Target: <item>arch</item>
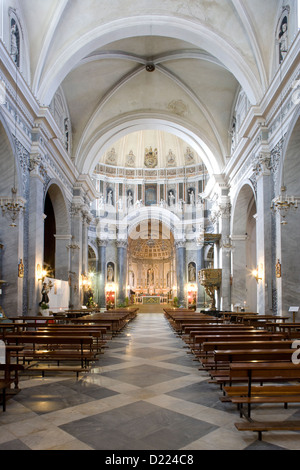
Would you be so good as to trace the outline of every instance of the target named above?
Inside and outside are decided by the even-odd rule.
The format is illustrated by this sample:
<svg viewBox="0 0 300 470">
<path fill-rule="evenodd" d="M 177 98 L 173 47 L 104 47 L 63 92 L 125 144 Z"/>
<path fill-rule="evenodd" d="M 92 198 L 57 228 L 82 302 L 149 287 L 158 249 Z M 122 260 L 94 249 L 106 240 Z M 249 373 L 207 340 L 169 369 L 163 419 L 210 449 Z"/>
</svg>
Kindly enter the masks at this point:
<svg viewBox="0 0 300 470">
<path fill-rule="evenodd" d="M 276 259 L 279 259 L 281 264 L 281 278 L 276 279 L 277 297 L 277 311 L 281 313 L 287 313 L 290 306 L 294 305 L 295 299 L 295 292 L 299 290 L 300 276 L 300 254 L 298 246 L 300 218 L 300 213 L 298 208 L 294 213 L 291 209 L 285 218 L 286 225 L 281 225 L 279 216 L 277 219 L 277 248 Z M 286 186 L 287 196 L 293 196 L 297 197 L 299 206 L 300 199 L 299 182 L 300 176 L 299 159 L 300 137 L 300 106 L 298 106 L 283 146 L 282 155 L 282 164 L 280 168 L 279 179 L 280 186 Z"/>
<path fill-rule="evenodd" d="M 64 192 L 60 182 L 56 179 L 52 179 L 48 184 L 45 193 L 45 198 L 47 193 L 49 194 L 53 207 L 55 215 L 56 223 L 56 235 L 68 235 L 71 233 L 70 222 L 70 217 L 68 209 L 68 206 Z"/>
<path fill-rule="evenodd" d="M 190 124 L 176 118 L 172 118 L 172 122 L 167 116 L 148 116 L 136 115 L 127 116 L 110 123 L 107 128 L 100 127 L 89 140 L 88 144 L 84 148 L 80 147 L 75 158 L 79 171 L 83 174 L 90 174 L 94 169 L 99 160 L 99 156 L 109 149 L 115 142 L 125 135 L 142 130 L 153 129 L 163 130 L 176 135 L 183 140 L 198 153 L 206 167 L 210 175 L 215 174 L 220 174 L 224 164 L 223 159 L 219 152 L 215 148 L 211 149 L 210 144 L 205 135 L 199 135 L 199 130 L 191 127 Z"/>
<path fill-rule="evenodd" d="M 257 312 L 257 288 L 255 279 L 252 275 L 252 271 L 256 268 L 256 200 L 254 191 L 251 182 L 247 181 L 242 184 L 235 198 L 232 214 L 232 233 L 231 237 L 235 248 L 232 257 L 232 275 L 233 279 L 232 286 L 232 304 L 235 305 L 245 306 L 251 311 Z"/>
<path fill-rule="evenodd" d="M 251 103 L 254 104 L 258 103 L 262 96 L 262 90 L 258 80 L 252 70 L 250 65 L 246 63 L 244 58 L 233 45 L 221 35 L 214 32 L 204 24 L 174 16 L 149 16 L 145 15 L 116 20 L 97 27 L 80 37 L 77 41 L 67 45 L 45 73 L 44 77 L 35 77 L 34 83 L 40 83 L 39 88 L 35 90 L 39 101 L 45 105 L 49 105 L 55 92 L 64 79 L 77 63 L 97 49 L 111 42 L 127 38 L 149 35 L 166 36 L 183 40 L 191 43 L 205 50 L 217 58 L 236 78 L 245 90 Z"/>
<path fill-rule="evenodd" d="M 299 86 L 295 91 L 295 97 L 296 105 L 293 117 L 290 123 L 282 148 L 282 157 L 280 160 L 278 171 L 279 176 L 277 179 L 277 186 L 274 191 L 278 194 L 280 194 L 280 189 L 283 185 L 287 186 L 287 190 L 291 190 L 297 193 L 299 185 L 295 178 L 296 176 L 295 168 L 297 168 L 299 164 L 299 157 L 297 161 L 297 153 L 294 149 L 298 147 L 299 149 L 300 123 L 300 110 L 299 95 L 300 97 Z M 291 184 L 293 188 L 290 188 Z M 289 164 L 290 170 L 288 167 Z"/>
<path fill-rule="evenodd" d="M 70 217 L 67 204 L 63 190 L 57 180 L 51 180 L 48 185 L 45 195 L 44 204 L 46 203 L 47 194 L 51 202 L 55 224 L 55 233 L 53 233 L 54 240 L 53 241 L 53 248 L 54 252 L 51 257 L 54 259 L 53 273 L 56 279 L 67 281 L 69 274 L 69 255 L 67 246 L 71 238 L 71 234 Z"/>
<path fill-rule="evenodd" d="M 181 224 L 180 219 L 172 212 L 164 208 L 151 206 L 149 207 L 144 207 L 140 209 L 130 211 L 128 215 L 121 221 L 122 225 L 130 228 L 128 232 L 129 235 L 132 239 L 135 235 L 138 238 L 144 237 L 148 238 L 148 221 L 154 222 L 152 229 L 155 233 L 157 228 L 156 226 L 160 221 L 165 228 L 166 226 L 166 230 L 163 234 L 164 238 L 168 238 L 171 232 L 175 239 L 181 239 L 182 237 L 181 230 L 179 233 L 179 228 Z M 142 231 L 137 231 L 137 226 L 142 226 Z"/>
</svg>

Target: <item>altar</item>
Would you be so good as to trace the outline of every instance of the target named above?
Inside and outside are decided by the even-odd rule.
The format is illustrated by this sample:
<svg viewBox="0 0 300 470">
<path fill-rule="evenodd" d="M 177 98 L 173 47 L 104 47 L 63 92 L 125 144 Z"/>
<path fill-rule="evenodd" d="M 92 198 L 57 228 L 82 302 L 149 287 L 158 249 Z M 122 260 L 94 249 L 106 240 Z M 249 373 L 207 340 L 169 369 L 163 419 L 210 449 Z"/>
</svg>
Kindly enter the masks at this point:
<svg viewBox="0 0 300 470">
<path fill-rule="evenodd" d="M 148 305 L 153 305 L 160 304 L 161 298 L 160 296 L 156 295 L 150 295 L 148 296 L 143 296 L 143 304 Z"/>
</svg>

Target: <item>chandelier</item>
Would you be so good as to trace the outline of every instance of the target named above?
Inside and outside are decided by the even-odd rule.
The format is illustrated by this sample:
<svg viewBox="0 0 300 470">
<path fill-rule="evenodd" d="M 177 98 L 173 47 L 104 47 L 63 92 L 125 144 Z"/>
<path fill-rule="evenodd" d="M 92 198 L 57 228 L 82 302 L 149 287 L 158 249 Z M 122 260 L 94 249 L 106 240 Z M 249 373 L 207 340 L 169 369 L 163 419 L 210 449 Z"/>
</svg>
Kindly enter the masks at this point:
<svg viewBox="0 0 300 470">
<path fill-rule="evenodd" d="M 293 196 L 287 196 L 286 193 L 286 187 L 282 185 L 281 189 L 281 193 L 279 197 L 274 198 L 271 204 L 271 210 L 272 210 L 280 215 L 281 219 L 281 224 L 283 225 L 287 225 L 286 216 L 290 210 L 294 210 L 295 211 L 298 207 L 298 199 Z"/>
<path fill-rule="evenodd" d="M 10 225 L 11 227 L 15 227 L 17 226 L 16 221 L 19 216 L 21 212 L 25 211 L 25 200 L 21 198 L 17 198 L 17 191 L 14 186 L 11 190 L 12 192 L 12 196 L 11 198 L 7 198 L 5 197 L 0 199 L 0 206 L 2 210 L 2 215 L 8 215 L 11 221 Z"/>
</svg>

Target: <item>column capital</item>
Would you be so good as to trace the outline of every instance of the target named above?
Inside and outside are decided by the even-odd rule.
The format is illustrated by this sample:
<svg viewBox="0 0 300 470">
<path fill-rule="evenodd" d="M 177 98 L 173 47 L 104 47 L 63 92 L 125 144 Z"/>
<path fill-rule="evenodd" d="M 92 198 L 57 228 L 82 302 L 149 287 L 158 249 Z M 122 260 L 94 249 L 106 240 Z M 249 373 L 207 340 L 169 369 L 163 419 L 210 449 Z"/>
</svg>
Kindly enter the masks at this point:
<svg viewBox="0 0 300 470">
<path fill-rule="evenodd" d="M 176 249 L 181 248 L 185 248 L 186 246 L 186 240 L 175 240 L 175 247 Z"/>
<path fill-rule="evenodd" d="M 116 240 L 116 244 L 117 248 L 127 248 L 128 244 L 128 241 L 126 240 Z"/>
<path fill-rule="evenodd" d="M 107 239 L 103 239 L 97 238 L 96 241 L 98 247 L 107 247 L 108 243 L 108 240 Z"/>
</svg>

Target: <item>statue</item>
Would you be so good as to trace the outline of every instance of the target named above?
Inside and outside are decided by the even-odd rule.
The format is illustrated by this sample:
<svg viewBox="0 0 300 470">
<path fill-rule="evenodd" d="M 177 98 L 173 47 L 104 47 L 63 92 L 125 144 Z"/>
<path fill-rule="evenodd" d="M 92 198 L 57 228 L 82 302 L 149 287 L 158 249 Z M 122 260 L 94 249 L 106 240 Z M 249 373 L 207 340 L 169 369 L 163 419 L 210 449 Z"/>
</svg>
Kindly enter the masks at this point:
<svg viewBox="0 0 300 470">
<path fill-rule="evenodd" d="M 172 191 L 170 191 L 169 196 L 169 206 L 173 206 L 174 205 L 175 197 Z"/>
<path fill-rule="evenodd" d="M 287 23 L 285 22 L 283 22 L 281 28 L 281 30 L 279 36 L 279 63 L 281 63 L 284 59 L 287 53 L 288 49 L 288 38 Z"/>
<path fill-rule="evenodd" d="M 42 292 L 41 290 L 42 295 L 42 299 L 38 306 L 41 306 L 43 304 L 48 304 L 49 302 L 49 297 L 48 295 L 49 289 L 46 283 L 43 283 Z"/>
<path fill-rule="evenodd" d="M 21 259 L 19 264 L 18 267 L 18 277 L 20 278 L 24 278 L 24 267 L 23 260 Z"/>
<path fill-rule="evenodd" d="M 276 278 L 281 278 L 281 265 L 279 260 L 278 258 L 276 265 L 275 270 L 276 268 Z"/>
<path fill-rule="evenodd" d="M 112 264 L 109 264 L 107 268 L 107 281 L 110 282 L 114 282 L 114 269 Z"/>
<path fill-rule="evenodd" d="M 18 29 L 16 24 L 13 20 L 11 27 L 11 55 L 14 61 L 17 66 L 19 65 L 19 56 L 18 37 Z"/>
</svg>

